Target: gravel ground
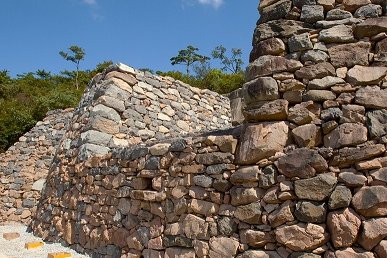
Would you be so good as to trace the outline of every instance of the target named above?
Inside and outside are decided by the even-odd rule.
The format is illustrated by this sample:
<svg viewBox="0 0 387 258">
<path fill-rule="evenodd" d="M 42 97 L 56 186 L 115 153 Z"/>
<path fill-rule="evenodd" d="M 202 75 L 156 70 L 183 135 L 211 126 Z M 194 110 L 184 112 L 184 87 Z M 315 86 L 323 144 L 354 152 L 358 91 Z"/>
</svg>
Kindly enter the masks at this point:
<svg viewBox="0 0 387 258">
<path fill-rule="evenodd" d="M 42 247 L 36 249 L 30 250 L 25 249 L 24 245 L 28 242 L 37 241 L 42 241 L 42 239 L 34 236 L 30 233 L 26 232 L 27 227 L 23 225 L 18 224 L 14 225 L 0 226 L 0 258 L 46 258 L 48 255 L 48 253 L 61 252 L 67 252 L 72 254 L 72 258 L 81 258 L 90 257 L 78 253 L 70 248 L 62 246 L 61 244 L 55 243 L 47 243 Z M 11 233 L 16 232 L 20 233 L 20 237 L 14 240 L 8 241 L 3 238 L 3 233 Z"/>
</svg>

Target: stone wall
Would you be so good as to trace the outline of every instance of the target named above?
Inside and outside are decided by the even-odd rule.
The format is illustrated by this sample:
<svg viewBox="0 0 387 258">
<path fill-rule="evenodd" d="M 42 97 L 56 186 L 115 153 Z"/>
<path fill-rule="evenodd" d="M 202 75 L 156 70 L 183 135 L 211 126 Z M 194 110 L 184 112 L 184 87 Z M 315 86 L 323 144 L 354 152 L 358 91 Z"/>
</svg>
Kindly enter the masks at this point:
<svg viewBox="0 0 387 258">
<path fill-rule="evenodd" d="M 0 223 L 11 221 L 16 221 L 24 223 L 30 223 L 31 215 L 36 209 L 36 205 L 40 197 L 40 192 L 43 186 L 57 146 L 65 132 L 65 126 L 72 113 L 72 109 L 66 110 L 57 110 L 48 112 L 46 117 L 27 133 L 20 138 L 19 141 L 12 146 L 5 152 L 0 154 Z"/>
<path fill-rule="evenodd" d="M 64 242 L 79 251 L 89 253 L 94 257 L 267 257 L 271 258 L 322 257 L 332 258 L 363 257 L 385 258 L 387 251 L 387 183 L 386 174 L 387 114 L 386 65 L 387 19 L 382 15 L 385 1 L 324 0 L 260 1 L 259 8 L 261 15 L 254 33 L 250 64 L 246 72 L 247 82 L 239 92 L 232 94 L 239 118 L 233 120 L 244 124 L 229 130 L 209 132 L 182 138 L 147 141 L 157 136 L 144 136 L 145 145 L 135 144 L 140 141 L 130 125 L 122 134 L 110 133 L 107 141 L 101 134 L 89 136 L 96 131 L 107 133 L 113 122 L 93 122 L 97 116 L 114 121 L 124 121 L 125 117 L 109 116 L 106 108 L 112 101 L 98 98 L 111 93 L 113 98 L 122 99 L 116 91 L 123 82 L 115 83 L 112 89 L 99 79 L 110 77 L 108 72 L 95 79 L 96 88 L 91 88 L 73 118 L 72 125 L 59 148 L 31 228 L 38 235 L 50 240 Z M 130 69 L 121 66 L 114 69 L 121 71 L 120 76 L 133 74 Z M 127 85 L 135 85 L 128 79 L 121 78 Z M 99 102 L 104 105 L 103 112 L 98 106 Z M 141 100 L 150 100 L 148 95 Z"/>
</svg>

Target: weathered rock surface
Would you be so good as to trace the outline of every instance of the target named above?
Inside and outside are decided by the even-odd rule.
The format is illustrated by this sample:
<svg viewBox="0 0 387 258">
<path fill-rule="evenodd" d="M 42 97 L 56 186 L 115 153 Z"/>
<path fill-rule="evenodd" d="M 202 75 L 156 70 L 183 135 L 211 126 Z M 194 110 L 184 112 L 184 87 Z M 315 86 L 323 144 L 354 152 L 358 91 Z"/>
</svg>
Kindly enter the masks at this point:
<svg viewBox="0 0 387 258">
<path fill-rule="evenodd" d="M 347 209 L 331 212 L 328 215 L 327 224 L 329 231 L 331 234 L 331 240 L 333 244 L 336 248 L 347 247 L 351 246 L 356 242 L 357 238 L 361 224 L 361 220 L 359 216 L 351 209 Z"/>
<path fill-rule="evenodd" d="M 315 177 L 307 179 L 302 179 L 295 182 L 295 192 L 298 198 L 307 200 L 322 201 L 328 198 L 333 190 L 337 182 L 337 178 L 328 172 L 324 174 L 320 174 Z"/>
<path fill-rule="evenodd" d="M 363 226 L 361 235 L 358 242 L 359 242 L 361 246 L 367 250 L 371 250 L 382 240 L 387 236 L 387 218 L 374 218 L 376 219 L 371 219 L 363 222 Z"/>
<path fill-rule="evenodd" d="M 354 196 L 352 200 L 352 204 L 356 210 L 359 214 L 368 217 L 383 216 L 387 216 L 387 188 L 383 186 L 371 186 L 369 187 L 364 187 L 359 190 Z"/>
</svg>

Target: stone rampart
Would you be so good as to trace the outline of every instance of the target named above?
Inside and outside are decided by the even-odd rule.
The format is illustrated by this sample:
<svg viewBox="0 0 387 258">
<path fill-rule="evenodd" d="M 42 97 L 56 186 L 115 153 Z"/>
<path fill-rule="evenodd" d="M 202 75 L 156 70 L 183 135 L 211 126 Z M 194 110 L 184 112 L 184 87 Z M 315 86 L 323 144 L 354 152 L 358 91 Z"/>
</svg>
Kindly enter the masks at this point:
<svg viewBox="0 0 387 258">
<path fill-rule="evenodd" d="M 12 146 L 5 152 L 0 154 L 0 223 L 12 221 L 16 221 L 24 223 L 29 223 L 31 219 L 31 215 L 36 209 L 37 203 L 40 197 L 40 193 L 47 177 L 48 171 L 55 153 L 55 150 L 65 132 L 65 127 L 69 118 L 71 117 L 73 109 L 57 110 L 48 112 L 46 117 L 41 121 L 27 133 L 20 138 L 19 141 Z"/>
<path fill-rule="evenodd" d="M 98 100 L 100 96 L 109 94 L 125 103 L 126 96 L 115 92 L 120 83 L 115 82 L 112 89 L 100 79 L 109 77 L 109 71 L 95 80 L 94 94 L 87 94 L 73 118 L 72 125 L 59 148 L 31 226 L 35 233 L 47 239 L 66 243 L 79 251 L 89 253 L 94 257 L 240 257 L 278 258 L 315 257 L 339 258 L 356 257 L 385 258 L 387 253 L 387 185 L 386 173 L 387 115 L 386 64 L 387 20 L 383 13 L 385 1 L 323 0 L 266 0 L 260 2 L 259 9 L 261 14 L 253 38 L 253 48 L 246 74 L 247 82 L 231 101 L 241 109 L 232 111 L 240 117 L 233 120 L 244 125 L 232 129 L 161 140 L 147 141 L 157 136 L 145 134 L 136 135 L 131 124 L 122 134 L 109 131 L 114 122 L 105 123 L 106 119 L 115 121 L 111 113 L 96 107 L 100 104 L 113 109 L 109 100 Z M 108 141 L 101 134 L 91 135 L 95 131 L 109 134 Z M 127 68 L 120 68 L 127 75 L 133 73 Z M 130 79 L 120 78 L 128 84 L 134 86 Z M 143 99 L 148 101 L 150 97 L 145 95 Z"/>
</svg>

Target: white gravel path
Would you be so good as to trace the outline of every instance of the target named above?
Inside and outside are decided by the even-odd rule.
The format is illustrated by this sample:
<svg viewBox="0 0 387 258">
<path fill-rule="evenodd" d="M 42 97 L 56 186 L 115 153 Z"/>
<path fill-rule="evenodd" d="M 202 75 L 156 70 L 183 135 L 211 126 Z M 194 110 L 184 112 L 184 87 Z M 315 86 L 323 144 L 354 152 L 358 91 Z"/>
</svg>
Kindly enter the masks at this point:
<svg viewBox="0 0 387 258">
<path fill-rule="evenodd" d="M 48 253 L 61 252 L 67 252 L 72 254 L 72 258 L 83 258 L 90 257 L 83 255 L 79 254 L 75 251 L 69 248 L 57 243 L 45 243 L 44 246 L 37 249 L 29 250 L 25 249 L 25 243 L 35 241 L 42 241 L 42 239 L 36 237 L 31 233 L 26 232 L 27 227 L 19 224 L 12 225 L 0 226 L 0 258 L 46 258 L 48 255 Z M 20 233 L 20 237 L 14 240 L 8 241 L 3 238 L 3 233 L 11 233 L 13 232 Z"/>
</svg>

